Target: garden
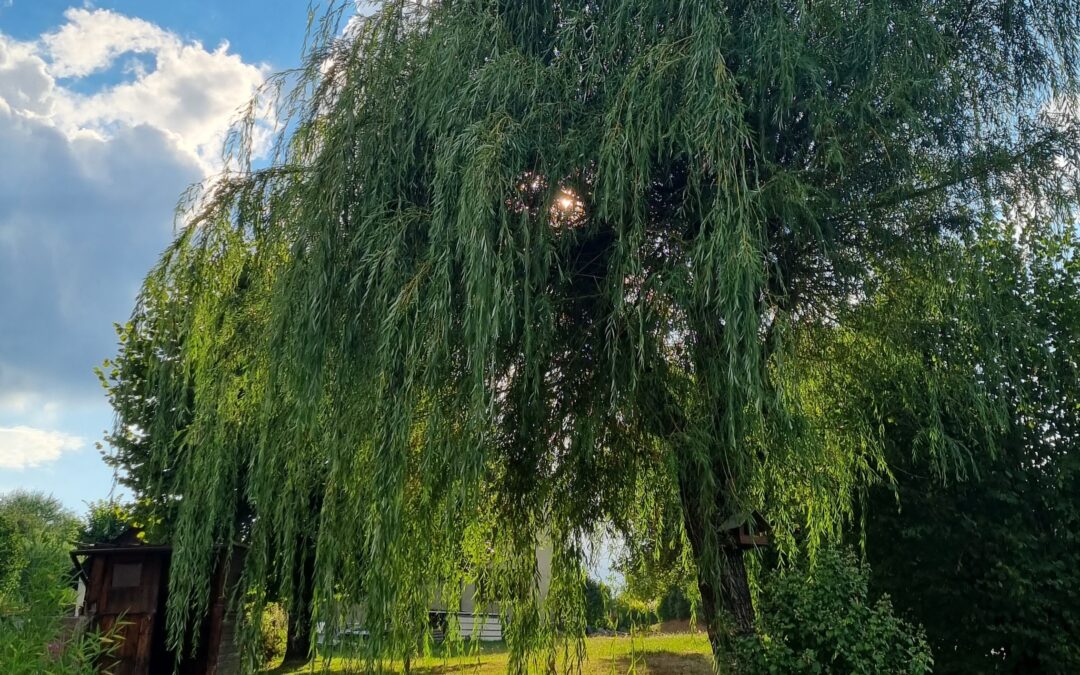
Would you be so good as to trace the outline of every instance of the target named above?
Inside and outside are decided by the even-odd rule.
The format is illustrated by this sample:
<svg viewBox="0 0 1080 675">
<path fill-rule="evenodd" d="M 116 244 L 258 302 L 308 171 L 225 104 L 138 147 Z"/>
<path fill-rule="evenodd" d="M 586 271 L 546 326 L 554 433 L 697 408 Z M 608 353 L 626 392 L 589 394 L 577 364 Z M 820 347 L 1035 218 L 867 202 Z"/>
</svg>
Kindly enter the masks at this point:
<svg viewBox="0 0 1080 675">
<path fill-rule="evenodd" d="M 838 0 L 746 2 L 644 0 L 386 1 L 364 13 L 350 0 L 313 7 L 301 66 L 271 76 L 226 137 L 221 172 L 183 195 L 175 239 L 145 277 L 129 321 L 116 326 L 117 350 L 97 371 L 116 420 L 101 450 L 126 498 L 92 505 L 83 520 L 40 493 L 0 495 L 0 672 L 149 672 L 151 663 L 234 672 L 887 674 L 1080 673 L 1080 3 L 1076 0 Z M 97 605 L 118 587 L 153 599 L 143 613 Z M 145 620 L 146 651 L 132 657 L 116 631 Z M 75 580 L 71 550 L 117 557 Z M 137 577 L 129 557 L 160 554 L 165 573 Z"/>
</svg>

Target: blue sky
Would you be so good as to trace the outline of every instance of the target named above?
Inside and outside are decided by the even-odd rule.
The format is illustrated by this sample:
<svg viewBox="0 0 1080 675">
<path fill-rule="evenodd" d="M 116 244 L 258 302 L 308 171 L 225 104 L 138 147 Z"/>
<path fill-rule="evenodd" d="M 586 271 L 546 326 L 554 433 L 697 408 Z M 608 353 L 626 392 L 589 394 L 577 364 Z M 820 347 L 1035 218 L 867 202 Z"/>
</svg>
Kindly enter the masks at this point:
<svg viewBox="0 0 1080 675">
<path fill-rule="evenodd" d="M 113 323 L 127 319 L 141 279 L 173 235 L 172 212 L 183 189 L 215 171 L 221 136 L 234 112 L 269 73 L 298 64 L 307 20 L 307 0 L 123 0 L 79 3 L 47 0 L 0 0 L 0 492 L 21 488 L 47 491 L 81 513 L 86 501 L 109 496 L 114 480 L 95 447 L 113 418 L 92 368 L 114 353 Z"/>
</svg>

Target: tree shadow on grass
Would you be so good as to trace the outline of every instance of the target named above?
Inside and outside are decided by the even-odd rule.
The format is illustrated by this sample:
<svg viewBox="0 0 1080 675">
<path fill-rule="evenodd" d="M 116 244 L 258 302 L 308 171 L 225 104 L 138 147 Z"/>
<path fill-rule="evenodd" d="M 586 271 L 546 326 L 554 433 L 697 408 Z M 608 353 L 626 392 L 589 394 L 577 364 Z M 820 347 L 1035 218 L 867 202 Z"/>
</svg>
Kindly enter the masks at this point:
<svg viewBox="0 0 1080 675">
<path fill-rule="evenodd" d="M 382 670 L 369 670 L 363 662 L 358 660 L 352 661 L 334 660 L 329 670 L 326 670 L 326 664 L 321 661 L 309 662 L 305 664 L 283 664 L 274 669 L 262 671 L 262 675 L 321 675 L 326 672 L 332 675 L 402 675 L 404 671 L 400 663 Z M 413 665 L 409 671 L 410 675 L 500 675 L 506 671 L 505 662 L 482 661 L 458 662 L 428 665 Z"/>
<path fill-rule="evenodd" d="M 633 661 L 627 656 L 622 656 L 615 661 L 613 672 L 619 674 L 628 673 L 632 665 L 636 666 L 636 673 L 647 673 L 651 675 L 713 675 L 714 671 L 710 657 L 702 654 L 690 654 L 667 651 L 650 651 L 640 655 Z M 606 659 L 601 669 L 596 670 L 597 673 L 612 673 L 611 662 Z"/>
<path fill-rule="evenodd" d="M 486 675 L 503 672 L 502 670 L 490 664 L 448 664 L 443 665 L 419 667 L 413 668 L 411 673 L 413 675 Z"/>
<path fill-rule="evenodd" d="M 652 651 L 638 656 L 633 662 L 629 656 L 621 656 L 613 660 L 598 658 L 590 659 L 583 664 L 582 675 L 623 675 L 631 671 L 631 666 L 636 666 L 633 672 L 643 675 L 713 675 L 712 660 L 706 655 L 681 653 L 666 651 Z M 478 664 L 445 664 L 412 668 L 413 675 L 494 675 L 505 671 L 505 664 L 485 662 Z"/>
<path fill-rule="evenodd" d="M 623 675 L 632 671 L 640 675 L 714 675 L 711 658 L 704 654 L 690 654 L 664 650 L 649 650 L 638 654 L 633 660 L 627 655 L 606 658 L 597 656 L 582 663 L 582 675 Z M 460 662 L 414 666 L 410 671 L 411 675 L 500 675 L 506 671 L 505 660 L 482 659 L 477 662 L 466 663 Z M 366 673 L 361 662 L 348 663 L 336 663 L 332 671 L 334 675 L 359 674 Z M 310 663 L 304 673 L 322 673 L 319 663 L 312 671 Z M 290 669 L 281 668 L 268 673 L 291 673 L 299 672 Z M 400 673 L 400 669 L 392 672 Z"/>
</svg>

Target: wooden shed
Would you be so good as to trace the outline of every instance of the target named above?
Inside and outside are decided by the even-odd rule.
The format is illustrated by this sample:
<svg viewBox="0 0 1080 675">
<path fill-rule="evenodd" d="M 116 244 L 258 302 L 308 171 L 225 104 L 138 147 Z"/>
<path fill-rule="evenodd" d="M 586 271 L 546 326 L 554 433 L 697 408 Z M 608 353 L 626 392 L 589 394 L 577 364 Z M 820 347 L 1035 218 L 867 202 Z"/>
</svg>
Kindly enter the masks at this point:
<svg viewBox="0 0 1080 675">
<path fill-rule="evenodd" d="M 138 530 L 130 529 L 119 537 L 106 543 L 81 547 L 70 553 L 80 576 L 80 595 L 76 613 L 84 617 L 89 627 L 103 632 L 114 631 L 120 640 L 117 647 L 101 667 L 114 675 L 154 675 L 172 673 L 176 664 L 175 655 L 166 645 L 165 609 L 172 548 L 167 545 L 149 545 L 140 541 Z M 240 672 L 240 660 L 235 638 L 235 617 L 229 606 L 229 595 L 239 577 L 240 565 L 236 555 L 228 562 L 222 554 L 217 561 L 212 579 L 210 609 L 198 635 L 199 647 L 194 656 L 181 659 L 178 671 L 181 675 L 233 675 Z"/>
</svg>

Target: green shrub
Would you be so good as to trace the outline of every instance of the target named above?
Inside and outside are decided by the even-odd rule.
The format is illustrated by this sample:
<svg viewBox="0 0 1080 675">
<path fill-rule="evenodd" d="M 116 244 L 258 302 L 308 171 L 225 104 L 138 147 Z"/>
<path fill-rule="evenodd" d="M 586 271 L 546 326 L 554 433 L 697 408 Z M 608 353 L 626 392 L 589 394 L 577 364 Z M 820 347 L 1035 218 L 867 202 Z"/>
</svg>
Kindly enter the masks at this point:
<svg viewBox="0 0 1080 675">
<path fill-rule="evenodd" d="M 795 569 L 771 575 L 762 580 L 762 588 L 758 601 L 759 635 L 743 644 L 751 672 L 782 674 L 797 673 L 817 673 L 883 675 L 922 675 L 932 672 L 933 659 L 922 630 L 895 616 L 889 598 L 884 596 L 872 602 L 868 595 L 869 569 L 850 552 L 824 551 L 812 568 Z"/>
<path fill-rule="evenodd" d="M 279 603 L 268 603 L 264 609 L 261 617 L 256 655 L 260 666 L 265 667 L 282 659 L 286 649 L 288 622 L 286 613 Z"/>
<path fill-rule="evenodd" d="M 4 613 L 4 607 L 14 602 L 14 595 L 18 587 L 23 571 L 27 564 L 23 543 L 13 521 L 6 514 L 0 513 L 0 614 Z"/>
<path fill-rule="evenodd" d="M 693 611 L 693 603 L 684 584 L 674 584 L 667 591 L 658 603 L 657 614 L 660 621 L 683 620 L 691 618 Z"/>
<path fill-rule="evenodd" d="M 117 645 L 109 636 L 66 629 L 65 622 L 72 614 L 75 593 L 71 562 L 67 553 L 78 521 L 53 498 L 35 493 L 16 492 L 0 496 L 0 569 L 0 620 L 0 673 L 7 675 L 90 675 L 98 672 L 96 665 L 99 655 Z"/>
<path fill-rule="evenodd" d="M 656 621 L 656 614 L 653 606 L 636 598 L 632 597 L 625 593 L 620 593 L 609 608 L 609 613 L 612 627 L 619 631 L 628 631 L 649 626 Z"/>
<path fill-rule="evenodd" d="M 605 583 L 590 578 L 585 581 L 584 595 L 586 624 L 589 628 L 625 631 L 650 625 L 656 620 L 656 613 L 648 603 L 634 597 L 624 591 L 617 594 Z"/>
<path fill-rule="evenodd" d="M 125 532 L 130 526 L 131 517 L 130 510 L 117 502 L 105 500 L 98 500 L 88 504 L 88 511 L 79 531 L 78 540 L 83 543 L 101 543 L 111 541 Z"/>
<path fill-rule="evenodd" d="M 585 615 L 586 625 L 591 628 L 608 628 L 607 608 L 612 601 L 612 593 L 609 587 L 602 582 L 589 577 L 585 582 L 584 598 L 585 602 Z"/>
</svg>

